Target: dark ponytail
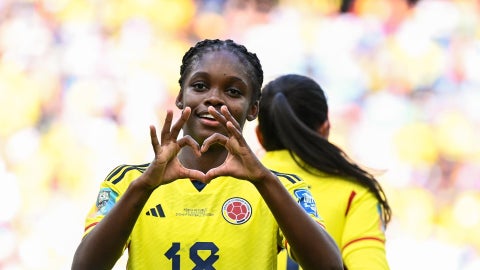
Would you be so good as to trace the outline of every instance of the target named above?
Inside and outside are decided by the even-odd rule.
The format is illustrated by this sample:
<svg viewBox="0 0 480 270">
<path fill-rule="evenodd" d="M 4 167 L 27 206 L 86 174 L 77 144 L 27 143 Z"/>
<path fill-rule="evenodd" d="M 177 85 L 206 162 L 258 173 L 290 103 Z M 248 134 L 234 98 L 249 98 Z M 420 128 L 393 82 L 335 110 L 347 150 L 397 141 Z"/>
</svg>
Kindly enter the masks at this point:
<svg viewBox="0 0 480 270">
<path fill-rule="evenodd" d="M 263 143 L 266 151 L 288 149 L 294 158 L 298 156 L 300 160 L 296 159 L 297 164 L 308 171 L 312 167 L 325 174 L 343 177 L 361 184 L 371 190 L 382 206 L 383 218 L 387 225 L 391 218 L 391 209 L 381 186 L 372 174 L 363 169 L 350 159 L 345 152 L 320 135 L 317 130 L 328 118 L 328 105 L 323 89 L 313 80 L 305 76 L 291 74 L 282 76 L 268 83 L 263 89 L 258 118 L 260 131 L 263 136 Z"/>
</svg>

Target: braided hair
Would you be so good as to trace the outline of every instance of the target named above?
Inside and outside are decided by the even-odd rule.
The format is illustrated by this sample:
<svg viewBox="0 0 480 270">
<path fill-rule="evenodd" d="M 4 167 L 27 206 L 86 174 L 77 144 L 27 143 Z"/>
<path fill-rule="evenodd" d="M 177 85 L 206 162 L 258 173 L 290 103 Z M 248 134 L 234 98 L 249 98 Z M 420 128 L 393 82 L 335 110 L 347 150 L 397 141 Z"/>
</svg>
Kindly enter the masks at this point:
<svg viewBox="0 0 480 270">
<path fill-rule="evenodd" d="M 317 130 L 328 118 L 328 108 L 327 99 L 323 90 L 313 79 L 301 75 L 289 74 L 278 77 L 264 86 L 260 103 L 258 119 L 259 129 L 263 136 L 263 147 L 268 151 L 288 149 L 298 165 L 307 171 L 314 173 L 310 168 L 314 168 L 323 173 L 342 177 L 365 186 L 375 195 L 382 207 L 382 217 L 386 224 L 391 220 L 391 210 L 384 192 L 381 186 L 374 176 L 362 168 L 349 158 L 345 152 L 318 134 Z"/>
<path fill-rule="evenodd" d="M 222 50 L 226 50 L 234 53 L 245 66 L 249 75 L 252 80 L 252 85 L 253 93 L 252 97 L 254 101 L 259 100 L 261 93 L 261 89 L 264 77 L 261 64 L 256 54 L 248 51 L 246 47 L 237 43 L 229 39 L 225 40 L 215 39 L 205 39 L 205 40 L 197 42 L 195 46 L 191 47 L 185 54 L 182 59 L 182 64 L 180 68 L 180 76 L 179 81 L 180 87 L 183 87 L 183 83 L 185 78 L 185 75 L 189 73 L 191 69 L 201 58 L 205 54 L 209 52 Z"/>
</svg>

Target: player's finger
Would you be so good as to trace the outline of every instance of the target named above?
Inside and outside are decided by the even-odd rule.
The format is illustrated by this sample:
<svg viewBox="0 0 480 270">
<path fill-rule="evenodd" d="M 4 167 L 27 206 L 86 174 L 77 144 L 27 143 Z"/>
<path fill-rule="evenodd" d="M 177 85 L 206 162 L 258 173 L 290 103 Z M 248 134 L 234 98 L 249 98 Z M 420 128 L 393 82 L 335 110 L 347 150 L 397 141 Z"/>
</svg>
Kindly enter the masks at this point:
<svg viewBox="0 0 480 270">
<path fill-rule="evenodd" d="M 216 110 L 213 106 L 209 106 L 208 109 L 208 111 L 216 120 L 224 125 L 226 124 L 227 120 L 223 114 L 219 111 Z"/>
<path fill-rule="evenodd" d="M 167 110 L 167 112 L 164 123 L 162 128 L 161 135 L 161 141 L 162 145 L 166 141 L 170 139 L 170 130 L 172 122 L 173 117 L 173 113 L 171 110 Z"/>
<path fill-rule="evenodd" d="M 205 175 L 204 180 L 203 182 L 208 184 L 210 181 L 220 176 L 225 176 L 229 175 L 229 173 L 226 168 L 226 167 L 221 165 L 221 166 L 210 169 Z"/>
<path fill-rule="evenodd" d="M 204 141 L 200 149 L 203 153 L 207 151 L 211 145 L 219 143 L 218 144 L 225 146 L 228 140 L 228 137 L 219 133 L 214 133 L 206 139 Z"/>
<path fill-rule="evenodd" d="M 240 126 L 236 119 L 233 117 L 229 111 L 227 106 L 223 105 L 221 108 L 221 112 L 223 116 L 224 116 L 226 120 L 232 122 L 233 125 L 238 129 L 240 129 Z"/>
<path fill-rule="evenodd" d="M 156 129 L 154 125 L 150 125 L 150 132 L 151 142 L 155 155 L 157 155 L 157 150 L 159 147 L 159 143 L 156 131 Z"/>
<path fill-rule="evenodd" d="M 171 133 L 170 134 L 172 139 L 176 139 L 177 138 L 179 133 L 183 126 L 190 116 L 191 112 L 191 108 L 189 107 L 185 107 L 182 112 L 181 117 L 176 121 L 171 129 Z"/>
<path fill-rule="evenodd" d="M 242 144 L 245 143 L 245 140 L 242 133 L 238 127 L 233 123 L 230 121 L 229 120 L 226 124 L 227 129 L 229 133 L 232 137 L 235 137 L 238 141 L 242 143 Z"/>
<path fill-rule="evenodd" d="M 180 173 L 180 178 L 186 178 L 198 180 L 202 182 L 206 181 L 205 180 L 205 174 L 202 172 L 198 170 L 189 169 L 183 168 Z"/>
<path fill-rule="evenodd" d="M 177 141 L 177 143 L 181 148 L 185 146 L 187 146 L 191 147 L 194 152 L 197 156 L 199 156 L 201 155 L 200 148 L 199 144 L 190 136 L 188 134 Z"/>
</svg>

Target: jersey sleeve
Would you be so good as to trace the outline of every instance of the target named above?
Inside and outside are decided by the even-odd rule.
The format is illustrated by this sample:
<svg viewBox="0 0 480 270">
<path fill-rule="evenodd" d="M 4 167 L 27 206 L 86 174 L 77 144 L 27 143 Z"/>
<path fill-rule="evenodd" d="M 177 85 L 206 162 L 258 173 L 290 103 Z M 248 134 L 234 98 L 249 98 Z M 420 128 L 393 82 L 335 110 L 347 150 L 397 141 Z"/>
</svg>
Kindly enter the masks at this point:
<svg viewBox="0 0 480 270">
<path fill-rule="evenodd" d="M 387 270 L 389 268 L 386 256 L 385 245 L 385 225 L 381 213 L 381 206 L 376 198 L 372 193 L 366 190 L 360 194 L 356 194 L 348 211 L 341 245 L 342 255 L 347 266 L 352 269 Z"/>
<path fill-rule="evenodd" d="M 272 171 L 280 180 L 292 196 L 312 219 L 313 218 L 324 230 L 325 228 L 325 223 L 322 217 L 318 213 L 315 200 L 312 195 L 309 188 L 308 184 L 296 175 L 292 174 L 281 173 L 276 171 Z M 291 251 L 286 239 L 281 231 L 279 233 L 280 235 L 281 243 L 279 243 L 280 248 L 285 248 L 289 256 L 292 257 Z"/>
<path fill-rule="evenodd" d="M 86 218 L 85 223 L 84 236 L 88 234 L 104 217 L 113 207 L 116 203 L 120 197 L 120 193 L 116 187 L 107 181 L 103 181 L 100 186 L 95 203 L 91 207 L 89 212 Z"/>
<path fill-rule="evenodd" d="M 132 181 L 136 179 L 146 168 L 148 164 L 142 165 L 124 165 L 118 166 L 110 172 L 101 184 L 95 202 L 90 209 L 85 221 L 84 236 L 88 234 L 111 210 L 121 197 Z"/>
</svg>

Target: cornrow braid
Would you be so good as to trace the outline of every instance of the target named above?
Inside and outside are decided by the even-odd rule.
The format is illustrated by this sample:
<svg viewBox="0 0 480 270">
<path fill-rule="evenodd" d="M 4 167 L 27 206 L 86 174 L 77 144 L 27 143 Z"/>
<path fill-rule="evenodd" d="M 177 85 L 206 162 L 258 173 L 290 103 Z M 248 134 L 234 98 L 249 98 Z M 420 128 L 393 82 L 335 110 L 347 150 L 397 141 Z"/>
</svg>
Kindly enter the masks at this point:
<svg viewBox="0 0 480 270">
<path fill-rule="evenodd" d="M 190 48 L 185 54 L 182 59 L 182 64 L 180 68 L 180 74 L 179 83 L 182 88 L 186 73 L 187 75 L 191 69 L 201 58 L 206 53 L 218 50 L 226 50 L 231 52 L 238 56 L 241 61 L 248 64 L 246 67 L 248 71 L 251 75 L 253 91 L 254 91 L 253 100 L 259 100 L 264 77 L 262 67 L 260 61 L 255 53 L 249 52 L 245 46 L 237 43 L 230 39 L 225 40 L 215 39 L 206 39 L 196 43 L 196 45 Z"/>
</svg>

